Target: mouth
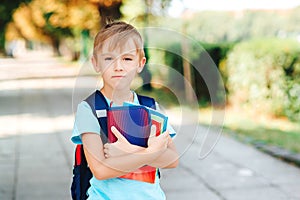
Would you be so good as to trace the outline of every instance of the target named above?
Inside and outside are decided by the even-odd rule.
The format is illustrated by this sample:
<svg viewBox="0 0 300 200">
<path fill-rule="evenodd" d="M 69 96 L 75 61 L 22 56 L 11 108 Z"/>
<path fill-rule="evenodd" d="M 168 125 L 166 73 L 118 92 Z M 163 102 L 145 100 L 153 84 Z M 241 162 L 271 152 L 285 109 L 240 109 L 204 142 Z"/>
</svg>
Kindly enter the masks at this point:
<svg viewBox="0 0 300 200">
<path fill-rule="evenodd" d="M 112 76 L 112 78 L 124 78 L 126 76 L 120 75 L 114 75 L 116 76 Z"/>
</svg>

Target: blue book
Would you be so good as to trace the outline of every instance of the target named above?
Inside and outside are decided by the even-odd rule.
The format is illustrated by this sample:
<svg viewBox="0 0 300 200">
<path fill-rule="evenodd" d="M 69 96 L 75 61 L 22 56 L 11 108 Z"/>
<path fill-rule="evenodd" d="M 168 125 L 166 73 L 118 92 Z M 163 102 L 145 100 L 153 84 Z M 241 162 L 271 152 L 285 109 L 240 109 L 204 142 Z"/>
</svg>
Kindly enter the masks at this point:
<svg viewBox="0 0 300 200">
<path fill-rule="evenodd" d="M 167 127 L 168 119 L 168 117 L 161 113 L 156 110 L 149 108 L 145 106 L 141 106 L 148 110 L 149 114 L 150 114 L 151 124 L 156 126 L 156 136 L 160 135 L 161 134 L 166 131 Z M 132 107 L 136 106 L 140 106 L 141 105 L 134 104 L 130 102 L 125 102 L 124 101 L 123 106 Z"/>
<path fill-rule="evenodd" d="M 108 137 L 109 142 L 115 142 L 117 139 L 111 130 L 111 126 L 115 126 L 126 139 L 132 144 L 144 147 L 147 147 L 148 139 L 150 135 L 151 121 L 149 110 L 142 106 L 119 106 L 117 107 L 110 107 L 107 112 Z"/>
</svg>

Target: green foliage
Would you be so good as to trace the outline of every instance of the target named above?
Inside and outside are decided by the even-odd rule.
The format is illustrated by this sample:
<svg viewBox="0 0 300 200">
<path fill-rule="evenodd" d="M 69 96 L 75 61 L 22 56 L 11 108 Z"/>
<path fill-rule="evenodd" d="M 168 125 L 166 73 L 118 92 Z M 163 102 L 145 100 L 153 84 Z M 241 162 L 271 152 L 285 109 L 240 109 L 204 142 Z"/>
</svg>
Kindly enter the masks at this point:
<svg viewBox="0 0 300 200">
<path fill-rule="evenodd" d="M 288 80 L 287 83 L 286 87 L 287 89 L 287 95 L 286 100 L 284 106 L 285 115 L 289 117 L 291 119 L 295 121 L 299 121 L 300 119 L 300 82 L 298 78 L 298 81 L 294 80 Z"/>
<path fill-rule="evenodd" d="M 300 48 L 300 44 L 296 41 L 284 39 L 258 39 L 240 43 L 235 46 L 228 56 L 226 67 L 228 78 L 227 86 L 229 91 L 229 99 L 232 104 L 241 106 L 248 106 L 249 108 L 264 112 L 277 116 L 285 115 L 291 118 L 295 115 L 299 115 L 299 107 L 295 109 L 294 105 L 299 105 L 300 98 L 299 97 L 299 83 L 296 78 L 300 76 L 299 66 L 300 62 L 299 58 Z"/>
<path fill-rule="evenodd" d="M 188 12 L 183 13 L 181 18 L 170 18 L 161 20 L 162 25 L 161 26 L 175 29 L 181 32 L 183 28 L 183 23 L 186 29 L 185 32 L 199 41 L 204 41 L 210 43 L 217 43 L 229 41 L 229 42 L 236 41 L 242 41 L 250 38 L 267 37 L 291 37 L 295 38 L 298 37 L 300 29 L 299 25 L 300 15 L 300 6 L 296 8 L 285 10 L 254 10 L 232 11 L 210 11 Z"/>
<path fill-rule="evenodd" d="M 217 96 L 217 102 L 211 102 L 218 104 L 223 103 L 225 100 L 222 93 L 220 96 L 222 87 L 221 81 L 216 71 L 222 61 L 226 56 L 228 51 L 233 47 L 233 43 L 224 43 L 216 44 L 202 43 L 193 44 L 194 46 L 190 47 L 189 55 L 185 57 L 190 57 L 191 70 L 194 86 L 194 90 L 199 101 L 203 103 L 204 102 L 210 102 L 212 95 Z M 166 64 L 174 69 L 181 74 L 183 74 L 183 59 L 184 57 L 181 52 L 181 43 L 173 43 L 167 48 L 169 51 L 165 53 L 165 60 Z M 174 82 L 170 84 L 178 89 L 183 89 L 183 81 L 176 80 L 172 79 L 173 75 L 171 72 L 169 75 L 169 80 Z M 211 90 L 209 92 L 208 86 Z"/>
<path fill-rule="evenodd" d="M 123 17 L 122 20 L 124 20 L 132 23 L 133 21 L 135 24 L 138 19 L 144 19 L 145 7 L 145 2 L 140 0 L 123 0 L 123 4 L 121 7 L 121 12 L 123 13 Z"/>
<path fill-rule="evenodd" d="M 169 88 L 165 87 L 158 88 L 154 88 L 150 91 L 146 91 L 141 87 L 135 90 L 135 91 L 140 94 L 143 95 L 150 96 L 157 100 L 159 100 L 160 105 L 166 108 L 174 107 L 179 105 L 179 101 L 176 96 Z"/>
<path fill-rule="evenodd" d="M 168 48 L 167 47 L 168 51 L 165 51 L 165 61 L 166 65 L 170 67 L 176 71 L 169 70 L 168 77 L 169 84 L 173 86 L 178 91 L 180 91 L 184 89 L 183 87 L 184 83 L 182 79 L 177 80 L 179 79 L 173 78 L 175 77 L 177 72 L 183 75 L 183 63 L 181 51 L 181 47 L 179 43 L 172 43 Z"/>
<path fill-rule="evenodd" d="M 57 39 L 65 37 L 69 37 L 73 36 L 71 29 L 68 27 L 66 27 L 56 26 L 51 23 L 50 20 L 51 17 L 56 14 L 56 13 L 52 11 L 52 12 L 43 13 L 43 17 L 45 20 L 45 24 L 43 28 L 42 26 L 44 33 L 48 34 L 46 35 L 51 35 L 52 37 Z"/>
</svg>

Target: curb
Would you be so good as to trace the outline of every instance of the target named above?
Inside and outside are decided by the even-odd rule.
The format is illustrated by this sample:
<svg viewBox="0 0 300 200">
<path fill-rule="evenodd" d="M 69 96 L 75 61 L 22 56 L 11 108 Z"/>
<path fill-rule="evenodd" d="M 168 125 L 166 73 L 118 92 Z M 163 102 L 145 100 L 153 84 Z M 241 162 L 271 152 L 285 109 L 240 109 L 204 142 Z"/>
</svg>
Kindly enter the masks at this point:
<svg viewBox="0 0 300 200">
<path fill-rule="evenodd" d="M 260 143 L 253 143 L 254 146 L 258 149 L 268 154 L 281 159 L 287 162 L 292 163 L 299 167 L 300 167 L 300 154 L 291 152 L 291 151 L 275 146 L 268 145 Z"/>
<path fill-rule="evenodd" d="M 280 159 L 286 162 L 291 163 L 297 166 L 298 167 L 300 167 L 300 155 L 299 153 L 295 153 L 283 148 L 273 145 L 269 145 L 263 142 L 256 141 L 252 138 L 248 136 L 246 137 L 242 137 L 236 133 L 232 131 L 225 131 L 224 133 L 228 134 L 231 137 L 245 144 L 248 144 L 265 153 L 272 156 Z"/>
</svg>

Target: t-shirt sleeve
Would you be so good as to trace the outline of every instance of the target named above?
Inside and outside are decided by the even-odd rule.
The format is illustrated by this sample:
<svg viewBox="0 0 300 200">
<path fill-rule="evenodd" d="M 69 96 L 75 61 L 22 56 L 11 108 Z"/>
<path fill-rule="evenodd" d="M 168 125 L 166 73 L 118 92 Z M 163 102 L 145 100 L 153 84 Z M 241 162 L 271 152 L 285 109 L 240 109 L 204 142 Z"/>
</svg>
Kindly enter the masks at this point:
<svg viewBox="0 0 300 200">
<path fill-rule="evenodd" d="M 82 144 L 81 136 L 83 133 L 90 132 L 96 133 L 100 135 L 100 126 L 97 119 L 94 115 L 88 103 L 84 101 L 79 104 L 78 105 L 72 134 L 71 141 L 76 144 Z"/>
<path fill-rule="evenodd" d="M 169 122 L 169 119 L 167 125 L 167 130 L 168 130 L 171 137 L 174 138 L 176 136 L 176 132 Z M 160 108 L 159 104 L 156 102 L 156 110 L 159 112 L 163 113 L 161 109 Z"/>
</svg>

